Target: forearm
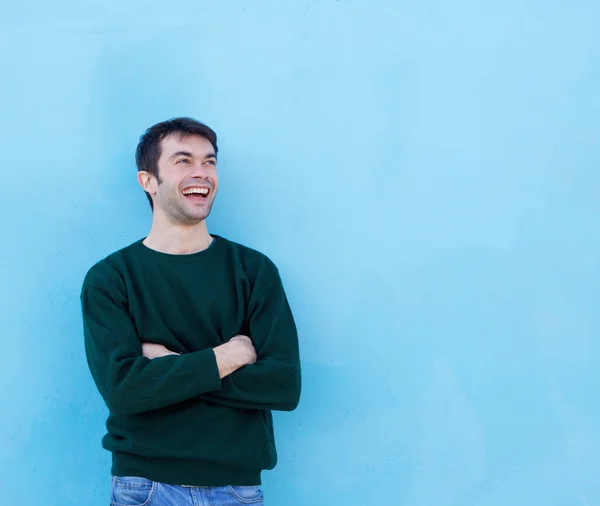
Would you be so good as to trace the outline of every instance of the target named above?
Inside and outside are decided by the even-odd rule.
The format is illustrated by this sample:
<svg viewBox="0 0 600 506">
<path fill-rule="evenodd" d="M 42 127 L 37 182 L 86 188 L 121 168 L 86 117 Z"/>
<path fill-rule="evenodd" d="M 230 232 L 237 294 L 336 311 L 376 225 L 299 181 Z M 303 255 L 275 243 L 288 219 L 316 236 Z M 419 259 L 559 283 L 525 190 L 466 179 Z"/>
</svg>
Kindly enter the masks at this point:
<svg viewBox="0 0 600 506">
<path fill-rule="evenodd" d="M 201 396 L 204 400 L 243 409 L 263 409 L 285 411 L 292 411 L 297 407 L 301 392 L 301 372 L 299 363 L 293 364 L 282 363 L 272 359 L 266 358 L 253 365 L 246 366 L 227 377 L 223 379 L 221 391 L 208 393 Z"/>
<path fill-rule="evenodd" d="M 210 392 L 218 391 L 222 386 L 213 350 L 209 349 L 180 356 L 167 356 L 159 359 L 151 360 L 144 357 L 133 357 L 121 359 L 112 370 L 111 375 L 94 374 L 94 379 L 110 411 L 116 414 L 133 414 L 167 407 Z M 90 368 L 94 371 L 100 370 L 91 364 Z"/>
<path fill-rule="evenodd" d="M 207 400 L 240 408 L 291 411 L 297 407 L 301 392 L 301 378 L 298 336 L 294 320 L 279 279 L 249 305 L 249 319 L 248 326 L 249 336 L 256 349 L 258 359 L 256 363 L 242 368 L 223 379 L 221 391 L 203 396 Z"/>
<path fill-rule="evenodd" d="M 248 338 L 244 338 L 247 342 L 246 344 L 243 339 L 241 340 L 238 338 L 244 336 L 236 336 L 230 341 L 213 349 L 220 378 L 223 379 L 229 376 L 244 366 L 256 362 L 256 354 L 251 342 Z"/>
<path fill-rule="evenodd" d="M 113 287 L 112 282 L 118 286 L 119 279 L 112 280 L 108 287 L 104 286 L 109 281 L 105 275 L 94 280 L 103 286 L 88 282 L 84 282 L 81 297 L 86 356 L 93 379 L 109 410 L 115 414 L 132 414 L 164 408 L 221 388 L 221 377 L 214 352 L 211 348 L 178 356 L 169 351 L 167 356 L 153 360 L 146 356 L 143 343 L 127 309 L 127 299 L 120 290 Z"/>
</svg>

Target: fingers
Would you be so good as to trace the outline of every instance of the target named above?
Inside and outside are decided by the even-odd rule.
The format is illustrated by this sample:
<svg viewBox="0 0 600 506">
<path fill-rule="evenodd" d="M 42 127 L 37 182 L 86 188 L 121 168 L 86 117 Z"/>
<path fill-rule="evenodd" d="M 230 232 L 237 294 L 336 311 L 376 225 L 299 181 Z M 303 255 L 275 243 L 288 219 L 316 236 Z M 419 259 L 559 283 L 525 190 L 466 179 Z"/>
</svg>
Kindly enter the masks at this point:
<svg viewBox="0 0 600 506">
<path fill-rule="evenodd" d="M 246 342 L 250 344 L 252 344 L 252 343 L 251 339 L 247 336 L 243 335 L 236 335 L 230 340 L 237 340 Z"/>
<path fill-rule="evenodd" d="M 155 353 L 165 351 L 168 349 L 162 345 L 154 343 L 142 343 L 142 348 L 144 352 Z"/>
<path fill-rule="evenodd" d="M 154 343 L 142 343 L 142 348 L 143 356 L 147 358 L 152 359 L 166 356 L 171 355 L 179 355 L 179 354 L 170 350 L 163 345 Z"/>
<path fill-rule="evenodd" d="M 248 336 L 242 335 L 235 335 L 229 342 L 237 342 L 241 348 L 239 348 L 240 357 L 243 364 L 247 365 L 256 363 L 257 359 L 257 353 L 252 341 Z"/>
</svg>

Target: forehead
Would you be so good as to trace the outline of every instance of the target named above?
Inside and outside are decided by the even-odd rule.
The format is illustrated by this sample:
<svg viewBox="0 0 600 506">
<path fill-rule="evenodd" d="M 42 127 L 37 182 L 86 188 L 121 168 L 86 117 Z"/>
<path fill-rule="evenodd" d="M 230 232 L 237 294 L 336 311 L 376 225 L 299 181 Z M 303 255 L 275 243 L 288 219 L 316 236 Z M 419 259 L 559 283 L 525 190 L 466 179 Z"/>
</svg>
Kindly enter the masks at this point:
<svg viewBox="0 0 600 506">
<path fill-rule="evenodd" d="M 210 141 L 198 135 L 191 135 L 183 137 L 177 134 L 170 134 L 161 141 L 161 159 L 166 159 L 175 153 L 183 151 L 191 153 L 194 157 L 203 158 L 209 155 L 214 155 L 214 149 Z"/>
</svg>

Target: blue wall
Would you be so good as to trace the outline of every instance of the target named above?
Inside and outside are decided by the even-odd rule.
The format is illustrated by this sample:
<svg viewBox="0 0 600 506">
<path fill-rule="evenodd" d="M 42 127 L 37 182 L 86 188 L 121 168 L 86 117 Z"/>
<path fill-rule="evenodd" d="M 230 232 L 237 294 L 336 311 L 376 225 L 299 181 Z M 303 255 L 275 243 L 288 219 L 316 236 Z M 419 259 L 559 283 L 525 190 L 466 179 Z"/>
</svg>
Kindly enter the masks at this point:
<svg viewBox="0 0 600 506">
<path fill-rule="evenodd" d="M 221 138 L 221 192 L 210 225 L 212 231 L 263 250 L 280 266 L 300 328 L 304 363 L 304 397 L 297 412 L 276 416 L 281 465 L 265 476 L 265 490 L 272 505 L 549 506 L 600 505 L 600 258 L 600 4 L 597 0 L 409 1 L 185 1 L 176 3 L 105 0 L 39 2 L 22 0 L 0 5 L 0 164 L 3 178 L 0 319 L 0 505 L 97 506 L 108 504 L 109 455 L 99 447 L 106 411 L 86 369 L 77 300 L 83 274 L 98 258 L 141 237 L 149 228 L 150 212 L 135 179 L 133 149 L 146 126 L 175 115 L 192 115 L 214 126 Z"/>
</svg>

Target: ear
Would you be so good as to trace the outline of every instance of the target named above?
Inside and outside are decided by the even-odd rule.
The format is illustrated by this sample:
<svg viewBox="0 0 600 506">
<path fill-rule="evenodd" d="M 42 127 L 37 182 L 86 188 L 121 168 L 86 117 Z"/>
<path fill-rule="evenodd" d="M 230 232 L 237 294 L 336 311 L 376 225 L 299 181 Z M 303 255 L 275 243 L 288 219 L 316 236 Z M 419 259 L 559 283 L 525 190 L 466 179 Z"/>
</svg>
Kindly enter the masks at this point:
<svg viewBox="0 0 600 506">
<path fill-rule="evenodd" d="M 139 171 L 137 174 L 137 178 L 138 182 L 143 189 L 145 191 L 151 195 L 156 194 L 156 178 L 148 172 L 144 171 Z"/>
</svg>

